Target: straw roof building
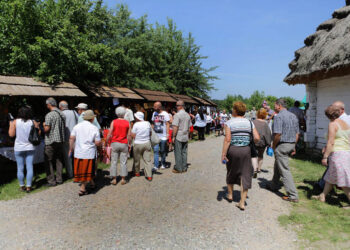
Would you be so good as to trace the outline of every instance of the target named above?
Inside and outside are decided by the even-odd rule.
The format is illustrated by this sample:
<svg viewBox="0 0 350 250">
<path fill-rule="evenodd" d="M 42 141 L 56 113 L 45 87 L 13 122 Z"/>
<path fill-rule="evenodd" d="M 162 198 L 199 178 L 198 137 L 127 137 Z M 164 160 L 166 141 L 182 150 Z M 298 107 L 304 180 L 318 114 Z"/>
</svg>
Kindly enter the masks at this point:
<svg viewBox="0 0 350 250">
<path fill-rule="evenodd" d="M 326 141 L 325 135 L 327 131 L 328 124 L 328 120 L 324 114 L 325 108 L 333 102 L 337 100 L 342 100 L 350 109 L 350 1 L 346 0 L 346 6 L 333 12 L 332 18 L 320 24 L 315 33 L 307 37 L 304 42 L 305 46 L 295 52 L 295 58 L 289 65 L 291 72 L 285 77 L 284 81 L 291 85 L 300 84 L 305 84 L 308 98 L 309 108 L 307 112 L 307 131 L 304 138 L 309 148 L 320 150 L 325 145 Z"/>
</svg>

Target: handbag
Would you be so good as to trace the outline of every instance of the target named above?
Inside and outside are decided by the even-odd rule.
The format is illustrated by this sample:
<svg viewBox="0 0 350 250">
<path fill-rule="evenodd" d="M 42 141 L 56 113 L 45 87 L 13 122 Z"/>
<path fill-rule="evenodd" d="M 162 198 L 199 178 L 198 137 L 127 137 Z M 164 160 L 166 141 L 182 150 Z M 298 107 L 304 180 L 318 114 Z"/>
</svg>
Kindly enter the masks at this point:
<svg viewBox="0 0 350 250">
<path fill-rule="evenodd" d="M 151 141 L 152 147 L 153 147 L 161 142 L 160 138 L 159 137 L 156 133 L 152 127 L 151 128 Z"/>
<path fill-rule="evenodd" d="M 254 171 L 255 172 L 257 171 L 258 167 L 258 154 L 255 146 L 254 139 L 253 129 L 252 122 L 250 122 L 251 128 L 251 139 L 250 143 L 251 155 L 251 160 Z"/>
<path fill-rule="evenodd" d="M 273 153 L 273 149 L 270 147 L 268 147 L 266 152 L 268 156 L 272 157 L 274 152 Z"/>
<path fill-rule="evenodd" d="M 251 128 L 251 139 L 250 143 L 251 153 L 251 157 L 253 158 L 258 157 L 258 155 L 255 145 L 254 140 L 254 136 L 253 131 L 252 122 L 250 122 Z"/>
<path fill-rule="evenodd" d="M 35 127 L 34 122 L 32 121 L 33 123 L 31 127 L 31 129 L 28 137 L 28 141 L 35 146 L 39 145 L 41 142 L 39 134 L 39 130 Z"/>
</svg>

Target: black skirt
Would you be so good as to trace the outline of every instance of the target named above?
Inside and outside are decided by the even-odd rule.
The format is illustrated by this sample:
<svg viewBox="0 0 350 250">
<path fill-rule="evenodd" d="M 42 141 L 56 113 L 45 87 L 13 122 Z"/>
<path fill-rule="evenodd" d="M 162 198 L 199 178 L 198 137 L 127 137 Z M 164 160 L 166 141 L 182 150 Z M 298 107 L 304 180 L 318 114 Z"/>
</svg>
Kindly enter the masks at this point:
<svg viewBox="0 0 350 250">
<path fill-rule="evenodd" d="M 227 169 L 227 173 L 226 182 L 228 184 L 234 184 L 241 185 L 242 180 L 243 189 L 247 190 L 251 188 L 252 184 L 252 177 L 254 172 L 251 160 L 251 148 L 248 146 L 242 147 L 234 146 L 230 146 L 228 150 L 227 157 L 229 161 L 226 165 Z"/>
</svg>

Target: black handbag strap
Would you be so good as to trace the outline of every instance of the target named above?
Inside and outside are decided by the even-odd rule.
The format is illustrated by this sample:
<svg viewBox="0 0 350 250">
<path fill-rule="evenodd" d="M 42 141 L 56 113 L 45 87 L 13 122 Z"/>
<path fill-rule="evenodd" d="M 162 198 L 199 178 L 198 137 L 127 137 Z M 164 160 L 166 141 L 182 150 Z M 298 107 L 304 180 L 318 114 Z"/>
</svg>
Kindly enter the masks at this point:
<svg viewBox="0 0 350 250">
<path fill-rule="evenodd" d="M 53 111 L 57 112 L 59 115 L 63 123 L 65 129 L 65 119 L 64 118 L 58 110 L 54 109 Z M 65 138 L 65 134 L 62 134 L 62 132 L 60 128 L 59 131 L 61 137 L 61 139 L 62 137 L 64 142 L 67 138 Z"/>
</svg>

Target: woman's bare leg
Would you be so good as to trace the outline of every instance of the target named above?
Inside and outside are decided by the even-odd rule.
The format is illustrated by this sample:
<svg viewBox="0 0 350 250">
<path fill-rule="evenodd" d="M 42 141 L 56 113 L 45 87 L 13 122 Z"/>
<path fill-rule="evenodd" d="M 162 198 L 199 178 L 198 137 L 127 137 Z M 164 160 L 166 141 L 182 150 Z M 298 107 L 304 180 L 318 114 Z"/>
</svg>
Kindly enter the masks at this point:
<svg viewBox="0 0 350 250">
<path fill-rule="evenodd" d="M 238 206 L 239 206 L 240 209 L 244 210 L 245 208 L 245 202 L 247 197 L 248 191 L 249 190 L 245 190 L 243 187 L 243 184 L 241 179 L 241 199 Z"/>
<path fill-rule="evenodd" d="M 227 184 L 228 191 L 228 195 L 227 198 L 231 200 L 233 199 L 233 184 Z"/>
<path fill-rule="evenodd" d="M 258 160 L 258 170 L 256 171 L 260 172 L 262 168 L 263 160 L 264 159 L 259 157 Z"/>
<path fill-rule="evenodd" d="M 332 190 L 333 186 L 333 184 L 331 184 L 327 182 L 326 181 L 325 186 L 322 193 L 320 194 L 319 199 L 321 202 L 325 202 L 327 194 Z"/>
</svg>

